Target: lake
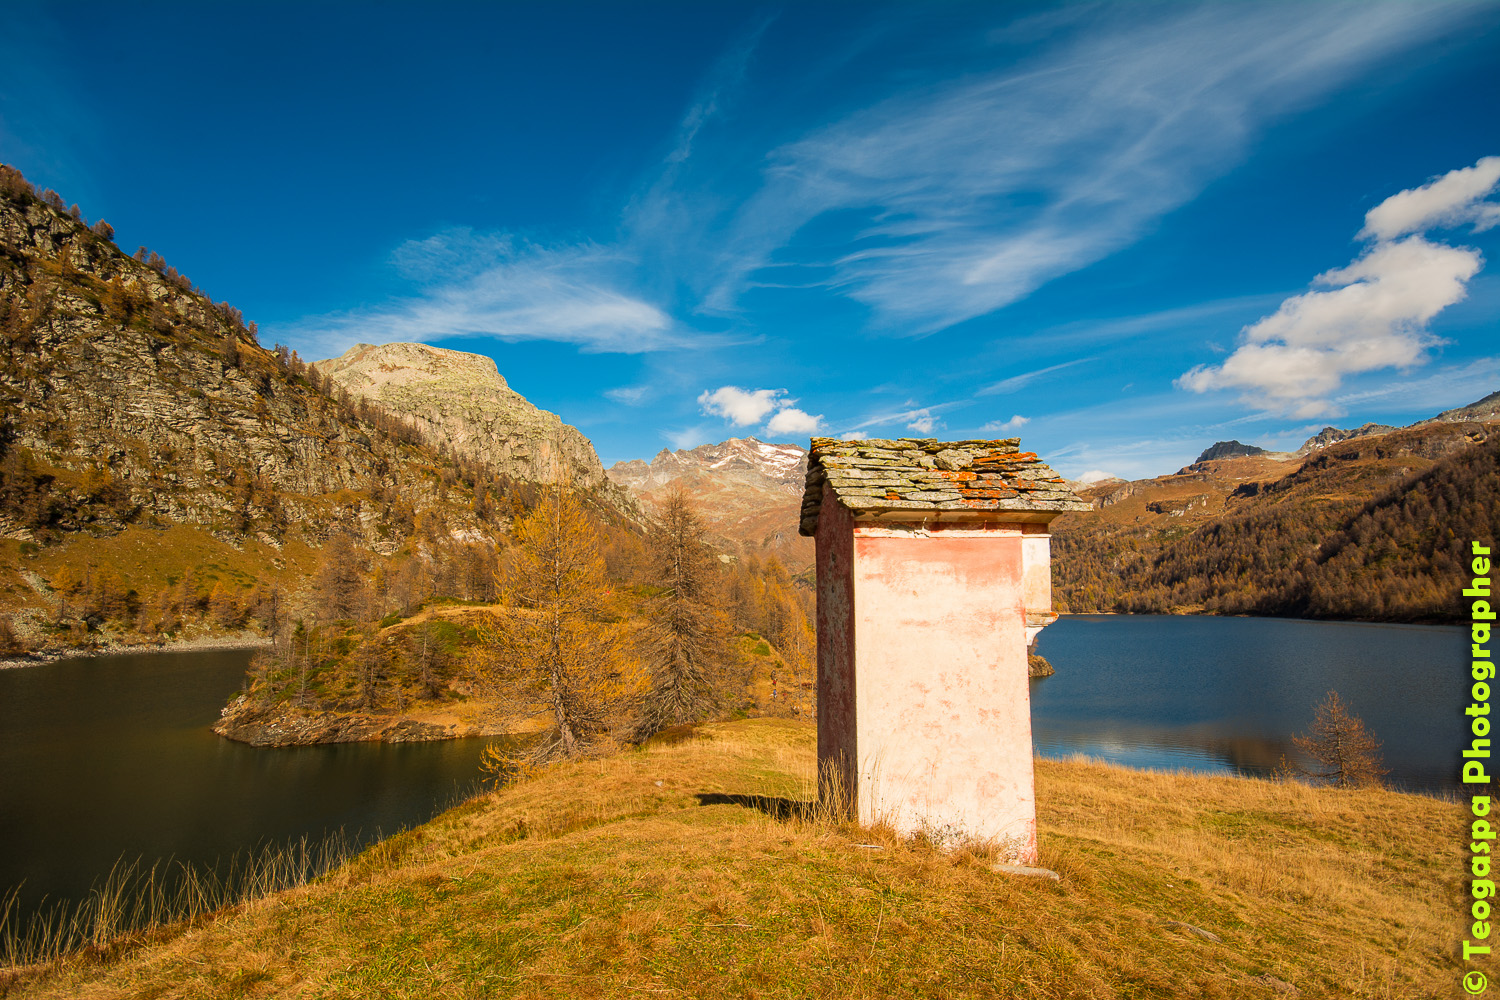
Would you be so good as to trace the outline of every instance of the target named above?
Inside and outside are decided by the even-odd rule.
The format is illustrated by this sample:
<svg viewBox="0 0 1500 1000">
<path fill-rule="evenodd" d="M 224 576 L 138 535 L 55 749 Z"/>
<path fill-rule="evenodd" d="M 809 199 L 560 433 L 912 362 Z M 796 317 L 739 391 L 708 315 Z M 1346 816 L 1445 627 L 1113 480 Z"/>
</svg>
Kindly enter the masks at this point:
<svg viewBox="0 0 1500 1000">
<path fill-rule="evenodd" d="M 1284 756 L 1297 756 L 1289 738 L 1309 731 L 1317 705 L 1331 689 L 1337 691 L 1350 710 L 1382 744 L 1389 784 L 1403 789 L 1441 793 L 1460 787 L 1456 777 L 1467 730 L 1461 709 L 1468 703 L 1468 631 L 1453 627 L 1223 617 L 1080 615 L 1063 617 L 1041 632 L 1036 651 L 1053 663 L 1057 675 L 1031 681 L 1034 743 L 1042 757 L 1057 758 L 1080 753 L 1133 767 L 1268 774 Z"/>
<path fill-rule="evenodd" d="M 34 909 L 41 897 L 78 899 L 121 858 L 150 862 L 169 857 L 206 867 L 261 845 L 321 839 L 342 829 L 362 843 L 423 822 L 474 787 L 483 739 L 413 744 L 362 743 L 262 750 L 221 738 L 209 730 L 229 695 L 239 689 L 251 651 L 228 650 L 106 656 L 0 671 L 0 897 L 23 880 L 22 909 Z"/>
<path fill-rule="evenodd" d="M 79 898 L 119 860 L 175 858 L 205 867 L 254 847 L 345 831 L 365 841 L 425 821 L 473 787 L 483 740 L 257 749 L 222 739 L 208 730 L 225 701 L 241 685 L 247 650 L 110 656 L 0 671 L 0 895 L 23 881 L 23 909 L 41 899 Z M 1049 758 L 1081 753 L 1133 766 L 1265 774 L 1290 750 L 1290 735 L 1307 730 L 1318 701 L 1334 688 L 1382 741 L 1391 781 L 1410 790 L 1450 789 L 1463 734 L 1460 714 L 1467 683 L 1466 637 L 1463 629 L 1265 619 L 1132 616 L 1067 616 L 1042 632 L 1037 650 L 1055 664 L 1057 675 L 1031 682 L 1036 749 Z"/>
</svg>

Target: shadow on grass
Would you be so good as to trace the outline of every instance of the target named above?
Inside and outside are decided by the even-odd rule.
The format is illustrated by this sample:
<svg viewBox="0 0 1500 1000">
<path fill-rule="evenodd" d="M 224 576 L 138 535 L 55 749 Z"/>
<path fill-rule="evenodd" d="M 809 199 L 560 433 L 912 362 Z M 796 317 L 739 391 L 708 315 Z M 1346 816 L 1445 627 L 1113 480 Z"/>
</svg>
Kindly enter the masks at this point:
<svg viewBox="0 0 1500 1000">
<path fill-rule="evenodd" d="M 778 820 L 794 818 L 805 820 L 813 819 L 818 813 L 818 802 L 759 795 L 717 793 L 696 793 L 700 806 L 723 805 L 734 805 L 758 810 Z"/>
</svg>

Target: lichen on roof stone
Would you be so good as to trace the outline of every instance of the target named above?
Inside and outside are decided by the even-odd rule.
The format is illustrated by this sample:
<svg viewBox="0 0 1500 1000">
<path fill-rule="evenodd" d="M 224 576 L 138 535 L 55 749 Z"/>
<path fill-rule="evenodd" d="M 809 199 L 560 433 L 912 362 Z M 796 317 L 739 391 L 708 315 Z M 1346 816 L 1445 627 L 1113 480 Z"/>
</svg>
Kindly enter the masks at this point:
<svg viewBox="0 0 1500 1000">
<path fill-rule="evenodd" d="M 846 441 L 829 438 L 812 438 L 799 532 L 806 537 L 815 534 L 826 485 L 841 505 L 863 517 L 889 511 L 894 516 L 908 517 L 917 512 L 932 511 L 942 517 L 983 516 L 985 512 L 1054 512 L 1090 510 L 1092 505 L 1079 499 L 1062 479 L 1034 453 L 1019 451 L 1019 438 L 943 442 L 932 439 L 869 439 Z"/>
</svg>

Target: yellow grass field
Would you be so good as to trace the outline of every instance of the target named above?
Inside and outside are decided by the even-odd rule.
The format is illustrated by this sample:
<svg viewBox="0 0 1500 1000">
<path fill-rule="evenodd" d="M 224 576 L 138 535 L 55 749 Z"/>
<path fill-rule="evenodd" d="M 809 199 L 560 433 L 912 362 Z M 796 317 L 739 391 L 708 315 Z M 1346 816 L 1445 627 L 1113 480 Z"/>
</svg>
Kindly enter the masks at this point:
<svg viewBox="0 0 1500 1000">
<path fill-rule="evenodd" d="M 713 724 L 615 756 L 557 766 L 530 780 L 471 801 L 375 847 L 314 883 L 40 969 L 24 970 L 7 994 L 15 998 L 484 997 L 987 997 L 1426 998 L 1458 995 L 1457 944 L 1463 931 L 1461 805 L 1385 791 L 1344 792 L 1237 778 L 1137 772 L 1083 761 L 1038 763 L 1041 864 L 1061 874 L 1060 881 L 996 874 L 982 849 L 945 854 L 924 844 L 839 824 L 810 808 L 816 734 L 811 723 L 784 718 Z"/>
</svg>

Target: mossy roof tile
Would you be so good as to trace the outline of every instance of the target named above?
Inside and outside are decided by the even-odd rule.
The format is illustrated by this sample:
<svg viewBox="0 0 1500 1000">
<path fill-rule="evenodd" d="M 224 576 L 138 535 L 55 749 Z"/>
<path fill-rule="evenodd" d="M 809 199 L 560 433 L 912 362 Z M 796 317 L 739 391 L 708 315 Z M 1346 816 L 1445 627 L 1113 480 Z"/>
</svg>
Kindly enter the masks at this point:
<svg viewBox="0 0 1500 1000">
<path fill-rule="evenodd" d="M 914 511 L 962 511 L 985 520 L 1002 520 L 1005 512 L 1054 512 L 1090 510 L 1092 505 L 1079 499 L 1060 477 L 1033 452 L 1020 452 L 1019 439 L 944 441 L 917 439 L 843 441 L 829 438 L 812 439 L 801 516 L 800 534 L 815 535 L 826 485 L 841 505 L 864 516 L 889 510 L 908 519 Z"/>
</svg>

